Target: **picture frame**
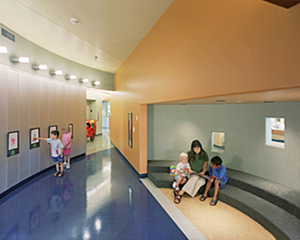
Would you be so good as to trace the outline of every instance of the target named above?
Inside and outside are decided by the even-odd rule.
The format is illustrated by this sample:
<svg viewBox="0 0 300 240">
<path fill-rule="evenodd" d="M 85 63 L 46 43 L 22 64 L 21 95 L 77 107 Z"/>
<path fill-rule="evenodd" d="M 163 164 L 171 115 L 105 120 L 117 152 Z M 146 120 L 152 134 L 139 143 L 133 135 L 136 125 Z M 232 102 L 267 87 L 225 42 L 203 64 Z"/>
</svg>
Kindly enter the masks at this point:
<svg viewBox="0 0 300 240">
<path fill-rule="evenodd" d="M 133 148 L 133 139 L 132 132 L 133 134 L 132 118 L 133 114 L 134 113 L 130 112 L 128 114 L 128 146 L 132 148 Z"/>
<path fill-rule="evenodd" d="M 35 140 L 32 139 L 35 137 L 40 137 L 40 128 L 31 128 L 29 132 L 29 137 L 30 149 L 32 149 L 40 147 L 40 141 L 39 139 Z"/>
<path fill-rule="evenodd" d="M 19 131 L 12 131 L 7 133 L 7 157 L 13 156 L 14 155 L 19 154 Z"/>
<path fill-rule="evenodd" d="M 73 123 L 69 123 L 68 125 L 69 125 L 71 135 L 71 139 L 73 139 Z"/>
<path fill-rule="evenodd" d="M 52 125 L 48 126 L 48 138 L 50 138 L 50 136 L 51 132 L 57 130 L 58 128 L 58 126 L 56 125 Z"/>
</svg>

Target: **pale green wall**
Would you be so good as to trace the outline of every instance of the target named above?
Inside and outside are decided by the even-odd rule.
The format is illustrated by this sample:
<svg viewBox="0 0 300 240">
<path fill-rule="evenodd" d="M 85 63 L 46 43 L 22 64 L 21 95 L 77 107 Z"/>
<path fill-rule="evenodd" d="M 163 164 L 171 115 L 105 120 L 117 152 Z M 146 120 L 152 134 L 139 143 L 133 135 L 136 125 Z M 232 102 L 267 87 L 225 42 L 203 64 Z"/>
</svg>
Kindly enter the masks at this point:
<svg viewBox="0 0 300 240">
<path fill-rule="evenodd" d="M 214 155 L 219 155 L 224 161 L 226 167 L 250 173 L 291 187 L 299 191 L 300 189 L 300 121 L 300 102 L 293 102 L 289 103 L 248 104 L 216 105 L 163 106 L 157 105 L 148 107 L 149 120 L 148 133 L 148 159 L 157 160 L 179 160 L 179 154 L 183 151 L 189 151 L 192 140 L 199 139 L 202 143 L 204 148 L 208 153 L 210 160 Z M 286 120 L 285 149 L 276 148 L 265 145 L 265 117 L 284 117 Z M 226 135 L 225 138 L 225 153 L 211 153 L 211 131 L 224 131 Z"/>
</svg>

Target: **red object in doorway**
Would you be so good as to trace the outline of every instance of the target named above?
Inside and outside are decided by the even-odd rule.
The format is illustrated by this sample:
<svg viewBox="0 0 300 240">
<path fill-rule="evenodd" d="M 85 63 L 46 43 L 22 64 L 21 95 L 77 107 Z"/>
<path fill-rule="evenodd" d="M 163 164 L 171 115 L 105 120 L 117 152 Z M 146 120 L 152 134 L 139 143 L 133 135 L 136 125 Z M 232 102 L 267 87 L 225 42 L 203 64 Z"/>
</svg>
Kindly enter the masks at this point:
<svg viewBox="0 0 300 240">
<path fill-rule="evenodd" d="M 93 120 L 88 121 L 90 120 L 86 120 L 86 136 L 87 138 L 90 137 L 90 140 L 93 141 L 95 137 L 96 133 L 96 120 L 92 119 Z"/>
</svg>

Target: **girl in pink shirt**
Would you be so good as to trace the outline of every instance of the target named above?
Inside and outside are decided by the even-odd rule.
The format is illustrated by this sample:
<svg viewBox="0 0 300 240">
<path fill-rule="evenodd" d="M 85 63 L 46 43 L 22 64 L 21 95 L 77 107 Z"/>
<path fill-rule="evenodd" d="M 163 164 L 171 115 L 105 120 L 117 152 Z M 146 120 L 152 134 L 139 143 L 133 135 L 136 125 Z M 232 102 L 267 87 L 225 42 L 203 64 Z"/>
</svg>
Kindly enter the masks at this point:
<svg viewBox="0 0 300 240">
<path fill-rule="evenodd" d="M 66 169 L 69 169 L 70 167 L 70 161 L 71 145 L 72 133 L 70 133 L 70 128 L 68 124 L 67 124 L 61 129 L 63 130 L 62 141 L 62 142 L 64 146 L 64 165 L 66 165 Z"/>
</svg>

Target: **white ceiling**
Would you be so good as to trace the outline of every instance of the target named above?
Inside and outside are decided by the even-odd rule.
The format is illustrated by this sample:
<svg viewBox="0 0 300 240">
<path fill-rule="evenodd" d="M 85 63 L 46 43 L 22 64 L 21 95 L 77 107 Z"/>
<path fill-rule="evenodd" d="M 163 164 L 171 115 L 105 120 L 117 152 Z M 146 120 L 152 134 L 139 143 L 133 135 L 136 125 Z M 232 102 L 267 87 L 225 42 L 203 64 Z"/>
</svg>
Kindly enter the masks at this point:
<svg viewBox="0 0 300 240">
<path fill-rule="evenodd" d="M 126 59 L 174 0 L 0 0 L 0 22 L 17 33 L 40 46 L 56 54 L 89 67 L 108 72 L 114 73 Z M 70 18 L 75 18 L 79 20 L 79 23 L 75 25 L 71 23 Z"/>
</svg>

